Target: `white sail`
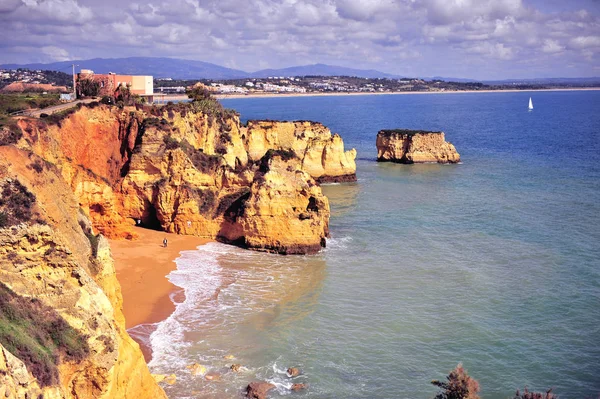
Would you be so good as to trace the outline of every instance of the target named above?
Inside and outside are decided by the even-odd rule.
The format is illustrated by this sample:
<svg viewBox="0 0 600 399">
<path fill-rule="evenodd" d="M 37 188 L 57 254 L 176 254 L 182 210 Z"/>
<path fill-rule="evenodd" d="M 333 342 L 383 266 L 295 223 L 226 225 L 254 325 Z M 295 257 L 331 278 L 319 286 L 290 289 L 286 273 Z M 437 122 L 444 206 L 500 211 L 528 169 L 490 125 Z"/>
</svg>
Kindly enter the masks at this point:
<svg viewBox="0 0 600 399">
<path fill-rule="evenodd" d="M 530 110 L 533 110 L 533 105 L 531 97 L 530 96 L 529 103 L 528 109 Z"/>
</svg>

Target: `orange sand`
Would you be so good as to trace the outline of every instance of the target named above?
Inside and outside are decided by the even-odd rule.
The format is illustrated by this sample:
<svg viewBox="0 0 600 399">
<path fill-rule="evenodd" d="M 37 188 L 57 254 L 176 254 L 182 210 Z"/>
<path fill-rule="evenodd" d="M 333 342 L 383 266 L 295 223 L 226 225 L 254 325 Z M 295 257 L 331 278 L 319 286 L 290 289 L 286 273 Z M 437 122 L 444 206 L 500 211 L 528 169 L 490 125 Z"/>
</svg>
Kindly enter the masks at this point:
<svg viewBox="0 0 600 399">
<path fill-rule="evenodd" d="M 175 260 L 183 250 L 194 250 L 198 246 L 211 241 L 205 238 L 172 234 L 140 228 L 135 228 L 140 237 L 135 240 L 110 240 L 111 249 L 114 260 L 118 280 L 120 284 L 123 297 L 123 309 L 126 321 L 126 328 L 146 323 L 154 323 L 164 320 L 174 311 L 175 307 L 170 298 L 170 294 L 176 292 L 178 288 L 167 280 L 166 275 L 176 268 Z M 168 241 L 168 246 L 164 248 L 161 241 L 166 237 Z"/>
</svg>

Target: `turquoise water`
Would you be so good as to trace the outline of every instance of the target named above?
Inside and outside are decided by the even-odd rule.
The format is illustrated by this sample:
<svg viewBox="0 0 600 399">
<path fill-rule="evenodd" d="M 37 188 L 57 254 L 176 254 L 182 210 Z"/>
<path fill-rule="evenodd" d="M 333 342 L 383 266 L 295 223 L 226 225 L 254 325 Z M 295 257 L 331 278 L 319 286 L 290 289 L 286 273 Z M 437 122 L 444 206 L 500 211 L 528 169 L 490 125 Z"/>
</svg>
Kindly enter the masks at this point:
<svg viewBox="0 0 600 399">
<path fill-rule="evenodd" d="M 342 135 L 347 147 L 358 149 L 357 183 L 323 186 L 332 208 L 331 235 L 327 249 L 316 256 L 288 257 L 250 252 L 215 243 L 184 253 L 170 279 L 186 290 L 186 300 L 150 337 L 155 355 L 150 365 L 153 372 L 178 374 L 178 382 L 166 391 L 173 398 L 195 397 L 218 398 L 236 397 L 248 381 L 266 379 L 278 384 L 273 397 L 289 395 L 312 398 L 431 398 L 437 392 L 429 380 L 443 378 L 459 361 L 481 383 L 483 398 L 508 398 L 518 388 L 545 390 L 552 386 L 561 399 L 597 397 L 600 390 L 600 94 L 595 92 L 556 92 L 287 98 L 223 100 L 224 104 L 250 119 L 316 119 Z M 457 146 L 463 162 L 459 165 L 399 165 L 376 163 L 375 135 L 382 128 L 409 128 L 446 131 L 446 138 Z M 290 394 L 290 381 L 283 371 L 289 366 L 299 366 L 304 372 L 292 382 L 308 382 L 308 391 Z M 185 366 L 196 361 L 206 365 L 211 372 L 220 374 L 220 382 L 190 375 Z M 239 374 L 225 372 L 229 363 L 241 363 L 247 368 Z M 528 97 L 532 95 L 535 111 L 527 112 Z M 231 353 L 236 360 L 223 359 Z"/>
</svg>

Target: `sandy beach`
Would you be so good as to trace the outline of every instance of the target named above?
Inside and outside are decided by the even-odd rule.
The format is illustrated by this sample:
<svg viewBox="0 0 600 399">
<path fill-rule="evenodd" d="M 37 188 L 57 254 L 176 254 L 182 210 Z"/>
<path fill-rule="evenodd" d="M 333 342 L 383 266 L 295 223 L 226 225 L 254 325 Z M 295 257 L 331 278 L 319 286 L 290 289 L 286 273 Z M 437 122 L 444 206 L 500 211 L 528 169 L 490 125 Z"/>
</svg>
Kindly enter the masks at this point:
<svg viewBox="0 0 600 399">
<path fill-rule="evenodd" d="M 178 287 L 174 286 L 165 276 L 177 267 L 174 260 L 179 256 L 180 251 L 193 250 L 200 245 L 211 241 L 207 239 L 191 236 L 172 234 L 137 227 L 136 232 L 140 235 L 138 240 L 110 240 L 111 249 L 115 262 L 115 266 L 123 297 L 123 307 L 127 328 L 146 323 L 154 323 L 164 320 L 174 311 L 175 307 L 170 298 L 171 294 L 177 292 Z M 165 236 L 168 240 L 168 247 L 163 247 L 162 242 Z"/>
</svg>

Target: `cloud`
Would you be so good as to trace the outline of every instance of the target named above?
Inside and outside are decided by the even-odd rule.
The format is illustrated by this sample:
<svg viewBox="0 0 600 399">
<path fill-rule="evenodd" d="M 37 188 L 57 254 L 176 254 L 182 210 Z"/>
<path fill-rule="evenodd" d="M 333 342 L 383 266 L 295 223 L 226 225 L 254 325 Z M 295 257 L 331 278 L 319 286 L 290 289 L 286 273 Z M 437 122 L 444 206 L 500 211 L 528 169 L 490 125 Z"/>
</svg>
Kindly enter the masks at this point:
<svg viewBox="0 0 600 399">
<path fill-rule="evenodd" d="M 501 43 L 492 44 L 488 42 L 483 42 L 467 47 L 465 52 L 472 54 L 477 54 L 482 56 L 489 57 L 501 60 L 509 60 L 513 58 L 515 54 L 514 48 L 507 47 Z"/>
<path fill-rule="evenodd" d="M 22 0 L 25 7 L 19 7 L 16 11 L 20 14 L 16 16 L 25 20 L 30 20 L 41 21 L 45 24 L 60 23 L 68 23 L 78 25 L 83 24 L 92 20 L 93 14 L 90 8 L 84 6 L 80 6 L 75 0 Z"/>
<path fill-rule="evenodd" d="M 600 47 L 600 36 L 579 36 L 570 40 L 570 46 L 574 48 L 579 49 L 595 48 Z"/>
<path fill-rule="evenodd" d="M 0 14 L 5 13 L 3 14 L 7 14 L 13 12 L 23 4 L 21 0 L 3 0 L 0 4 Z"/>
<path fill-rule="evenodd" d="M 398 3 L 391 0 L 337 0 L 336 5 L 336 9 L 339 15 L 344 18 L 359 21 L 367 21 L 371 20 L 377 16 L 385 15 L 392 16 L 398 11 Z"/>
<path fill-rule="evenodd" d="M 429 22 L 435 25 L 444 25 L 463 22 L 479 18 L 486 20 L 504 19 L 506 17 L 511 17 L 520 16 L 526 13 L 526 9 L 523 5 L 521 0 L 424 0 L 422 3 L 426 9 Z"/>
<path fill-rule="evenodd" d="M 65 61 L 70 59 L 68 51 L 64 49 L 54 46 L 45 46 L 41 48 L 42 53 L 49 56 L 51 60 L 56 61 Z"/>
<path fill-rule="evenodd" d="M 568 7 L 559 1 L 543 2 L 539 0 L 190 0 L 134 0 L 133 4 L 121 0 L 0 0 L 0 35 L 8 40 L 0 41 L 1 62 L 26 62 L 74 57 L 170 56 L 238 66 L 250 71 L 266 67 L 281 67 L 310 63 L 326 63 L 352 67 L 382 69 L 402 76 L 413 70 L 424 76 L 444 75 L 499 78 L 508 70 L 527 76 L 533 71 L 547 71 L 547 75 L 592 74 L 600 52 L 600 5 L 586 0 L 571 0 Z M 577 66 L 567 70 L 567 64 Z"/>
<path fill-rule="evenodd" d="M 562 52 L 564 49 L 564 47 L 560 45 L 558 41 L 550 39 L 548 39 L 544 41 L 544 46 L 543 44 L 542 51 L 545 53 L 550 53 L 552 54 Z"/>
</svg>

